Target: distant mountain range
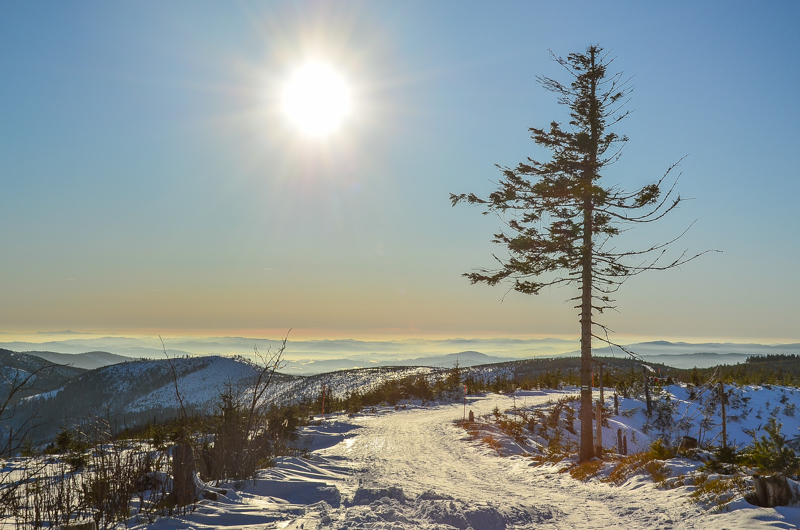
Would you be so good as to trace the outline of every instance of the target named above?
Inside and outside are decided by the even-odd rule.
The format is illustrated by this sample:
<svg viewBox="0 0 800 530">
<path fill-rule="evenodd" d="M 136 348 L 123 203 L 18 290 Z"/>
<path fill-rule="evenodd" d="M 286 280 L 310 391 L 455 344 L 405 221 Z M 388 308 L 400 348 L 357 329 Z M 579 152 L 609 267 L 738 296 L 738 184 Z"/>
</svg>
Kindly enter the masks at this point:
<svg viewBox="0 0 800 530">
<path fill-rule="evenodd" d="M 316 360 L 302 362 L 294 361 L 288 361 L 286 367 L 282 370 L 286 373 L 301 375 L 308 375 L 326 372 L 358 368 L 370 368 L 396 366 L 419 366 L 452 368 L 457 362 L 459 366 L 466 367 L 516 360 L 514 358 L 490 356 L 476 351 L 465 351 L 458 353 L 408 359 L 375 360 L 376 356 L 371 360 L 365 358 Z"/>
<path fill-rule="evenodd" d="M 96 351 L 77 354 L 67 354 L 45 351 L 32 351 L 23 353 L 41 358 L 56 364 L 65 365 L 89 370 L 120 363 L 130 361 L 130 357 L 115 354 L 101 351 Z"/>
<path fill-rule="evenodd" d="M 75 421 L 98 415 L 113 419 L 119 426 L 175 415 L 178 407 L 173 376 L 174 365 L 179 391 L 189 412 L 211 412 L 218 402 L 221 391 L 228 386 L 243 389 L 256 373 L 254 364 L 239 356 L 200 355 L 165 359 L 133 359 L 104 352 L 91 352 L 80 354 L 62 354 L 50 352 L 16 352 L 0 349 L 0 373 L 7 378 L 29 374 L 41 367 L 47 368 L 36 374 L 34 387 L 22 394 L 15 413 L 17 418 L 39 416 L 42 424 L 37 433 L 38 440 L 51 439 L 66 420 Z M 549 370 L 576 370 L 580 361 L 573 356 L 564 355 L 517 360 L 487 355 L 476 351 L 463 352 L 402 360 L 383 360 L 379 362 L 364 362 L 364 358 L 318 361 L 307 363 L 296 362 L 295 370 L 305 369 L 308 375 L 278 374 L 269 392 L 269 398 L 279 403 L 318 397 L 324 384 L 329 394 L 343 397 L 354 391 L 366 391 L 387 380 L 413 374 L 426 374 L 458 365 L 476 377 L 526 377 Z M 754 354 L 800 352 L 800 345 L 781 346 L 706 344 L 701 347 L 719 351 L 687 353 L 699 345 L 659 342 L 632 346 L 648 362 L 682 368 L 705 367 L 722 363 L 735 364 Z M 619 353 L 610 363 L 628 369 L 638 363 Z M 70 365 L 54 364 L 52 360 L 68 361 Z M 608 353 L 597 349 L 596 354 L 606 358 Z M 90 365 L 110 363 L 89 369 Z M 721 353 L 738 348 L 738 352 Z"/>
<path fill-rule="evenodd" d="M 506 350 L 501 349 L 494 343 L 466 340 L 440 341 L 447 345 L 491 346 L 496 351 L 514 351 L 516 355 L 487 354 L 472 349 L 456 353 L 425 355 L 408 355 L 407 343 L 347 341 L 304 341 L 288 345 L 295 350 L 287 355 L 283 373 L 298 375 L 308 375 L 357 368 L 399 366 L 451 367 L 456 361 L 463 367 L 520 359 L 519 353 L 534 344 L 537 349 L 525 357 L 541 357 L 545 351 L 548 357 L 580 355 L 578 350 L 558 351 L 570 342 L 553 339 L 541 339 L 534 341 L 516 341 L 508 339 L 497 339 Z M 705 367 L 743 362 L 748 356 L 781 353 L 800 353 L 800 344 L 771 345 L 723 343 L 696 343 L 653 341 L 627 345 L 628 348 L 650 361 L 680 368 Z M 114 341 L 125 355 L 103 351 L 72 353 L 81 343 L 68 341 L 47 343 L 51 347 L 58 346 L 62 353 L 51 351 L 31 351 L 27 353 L 55 363 L 69 365 L 78 368 L 93 369 L 131 360 L 133 352 L 143 353 L 142 358 L 164 359 L 164 351 L 134 345 L 133 339 Z M 199 349 L 191 355 L 183 349 L 166 349 L 170 357 L 209 354 L 197 352 L 225 346 L 243 348 L 248 339 L 231 338 L 217 342 L 183 341 L 178 343 L 180 348 Z M 610 351 L 606 348 L 594 349 L 595 355 L 626 356 L 619 350 Z M 262 343 L 261 351 L 265 351 L 271 345 Z M 419 348 L 424 350 L 425 344 L 420 343 Z M 523 350 L 514 350 L 517 346 Z"/>
<path fill-rule="evenodd" d="M 405 359 L 376 360 L 363 357 L 357 358 L 329 359 L 323 360 L 287 361 L 281 371 L 286 374 L 303 375 L 311 375 L 320 373 L 359 368 L 368 368 L 398 366 L 425 366 L 451 368 L 456 362 L 463 367 L 509 361 L 515 359 L 508 357 L 499 357 L 487 355 L 476 351 L 465 351 L 463 352 L 443 355 Z M 76 354 L 67 354 L 44 351 L 31 351 L 24 354 L 35 356 L 57 364 L 68 365 L 78 368 L 91 369 L 127 362 L 133 360 L 129 357 L 99 351 Z"/>
<path fill-rule="evenodd" d="M 756 354 L 727 353 L 729 354 L 700 352 L 689 354 L 642 354 L 642 358 L 654 363 L 659 363 L 678 368 L 704 368 L 726 364 L 731 365 L 744 362 L 748 358 Z"/>
<path fill-rule="evenodd" d="M 653 341 L 630 345 L 635 351 L 643 355 L 675 355 L 716 353 L 723 355 L 732 354 L 755 355 L 778 354 L 800 354 L 800 343 L 786 344 L 775 344 L 771 345 L 739 343 L 694 343 L 659 341 Z"/>
<path fill-rule="evenodd" d="M 358 365 L 364 365 L 373 360 L 388 361 L 406 361 L 410 359 L 439 356 L 462 351 L 478 351 L 493 357 L 518 359 L 544 355 L 550 356 L 576 349 L 577 341 L 551 338 L 541 339 L 435 339 L 369 340 L 337 339 L 333 340 L 294 340 L 289 336 L 286 353 L 288 359 L 304 363 L 332 359 L 354 359 Z M 139 338 L 82 334 L 74 332 L 53 332 L 40 335 L 52 339 L 45 342 L 3 341 L 4 334 L 0 332 L 0 347 L 15 351 L 48 351 L 69 354 L 75 354 L 93 351 L 103 351 L 133 358 L 164 358 L 162 343 L 156 336 Z M 283 336 L 272 339 L 237 337 L 190 337 L 176 338 L 164 337 L 164 344 L 170 357 L 178 357 L 186 355 L 240 355 L 251 359 L 256 346 L 262 353 L 281 344 Z"/>
<path fill-rule="evenodd" d="M 450 366 L 458 356 L 460 365 L 470 366 L 476 363 L 501 362 L 508 359 L 525 359 L 578 354 L 578 341 L 552 338 L 536 339 L 504 338 L 480 339 L 442 339 L 364 340 L 345 339 L 327 340 L 293 340 L 289 339 L 286 352 L 286 373 L 305 375 L 355 367 L 413 365 Z M 71 331 L 43 333 L 48 342 L 2 342 L 4 334 L 0 332 L 0 347 L 19 352 L 28 351 L 53 361 L 88 368 L 129 358 L 164 359 L 162 344 L 158 337 L 132 337 L 95 335 Z M 800 353 L 800 344 L 771 344 L 697 343 L 652 341 L 627 345 L 640 355 L 672 365 L 686 367 L 702 367 L 721 363 L 734 364 L 743 360 L 749 355 L 761 355 L 775 353 Z M 279 345 L 282 338 L 271 339 L 239 337 L 165 337 L 166 351 L 170 357 L 206 355 L 241 356 L 252 360 L 254 347 L 264 352 Z M 42 352 L 57 352 L 63 354 L 83 354 L 87 352 L 109 352 L 119 357 L 100 357 L 95 354 L 93 359 L 47 356 Z M 596 348 L 595 355 L 624 355 L 618 351 L 612 353 L 606 348 Z M 484 354 L 486 358 L 479 358 L 468 352 Z M 683 355 L 695 355 L 689 359 Z"/>
<path fill-rule="evenodd" d="M 773 345 L 722 343 L 692 343 L 660 341 L 653 341 L 627 345 L 627 348 L 651 362 L 659 363 L 678 368 L 705 368 L 723 364 L 735 364 L 744 362 L 747 357 L 771 354 L 800 354 L 800 343 Z M 625 353 L 616 348 L 611 351 L 607 348 L 601 348 L 594 351 L 594 355 L 626 357 Z M 573 351 L 561 355 L 566 356 L 580 356 L 580 351 Z"/>
<path fill-rule="evenodd" d="M 5 398 L 8 384 L 18 384 L 31 374 L 36 374 L 29 381 L 30 385 L 26 385 L 27 389 L 22 390 L 18 397 L 24 397 L 29 396 L 58 387 L 86 372 L 85 369 L 57 364 L 33 355 L 0 349 L 0 374 L 3 378 L 0 387 L 0 397 Z"/>
</svg>

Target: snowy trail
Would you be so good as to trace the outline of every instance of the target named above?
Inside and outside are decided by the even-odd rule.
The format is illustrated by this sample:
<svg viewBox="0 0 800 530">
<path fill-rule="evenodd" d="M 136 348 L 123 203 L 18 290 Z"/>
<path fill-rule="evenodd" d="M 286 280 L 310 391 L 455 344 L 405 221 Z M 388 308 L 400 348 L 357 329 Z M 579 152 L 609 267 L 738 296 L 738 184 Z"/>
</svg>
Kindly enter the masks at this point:
<svg viewBox="0 0 800 530">
<path fill-rule="evenodd" d="M 346 495 L 352 495 L 360 480 L 363 486 L 385 487 L 392 486 L 402 488 L 408 498 L 430 491 L 467 503 L 488 503 L 501 510 L 534 508 L 539 517 L 538 523 L 554 528 L 674 528 L 677 521 L 684 521 L 683 528 L 696 528 L 687 520 L 700 514 L 699 509 L 685 502 L 667 503 L 657 501 L 660 493 L 647 483 L 641 483 L 634 490 L 598 484 L 584 484 L 564 474 L 544 472 L 530 468 L 529 460 L 518 457 L 499 458 L 489 447 L 467 442 L 465 432 L 452 424 L 463 415 L 462 405 L 441 405 L 436 407 L 416 409 L 354 419 L 362 427 L 357 436 L 319 453 L 325 456 L 334 456 L 349 460 L 362 469 L 347 489 L 340 487 Z M 496 405 L 503 409 L 511 406 L 511 399 L 495 395 L 471 401 L 467 406 L 478 415 L 489 413 Z M 527 404 L 545 403 L 554 397 L 550 395 L 526 396 Z"/>
<path fill-rule="evenodd" d="M 710 530 L 797 529 L 800 524 L 800 507 L 756 508 L 740 500 L 731 512 L 708 512 L 687 500 L 687 486 L 665 491 L 654 488 L 651 479 L 636 475 L 619 487 L 593 480 L 585 483 L 557 471 L 557 467 L 531 467 L 531 460 L 518 456 L 500 457 L 489 446 L 469 440 L 468 434 L 452 422 L 463 417 L 462 405 L 439 404 L 428 407 L 412 407 L 397 411 L 386 408 L 351 418 L 328 418 L 324 425 L 304 427 L 310 458 L 280 457 L 275 466 L 259 471 L 257 484 L 249 483 L 217 500 L 202 500 L 193 513 L 180 517 L 165 517 L 153 522 L 139 521 L 128 526 L 136 530 L 242 530 L 250 528 L 296 530 L 437 530 L 608 529 L 706 529 Z M 491 395 L 470 399 L 468 406 L 478 416 L 490 413 L 496 406 L 505 411 L 515 403 L 507 396 Z M 533 405 L 562 397 L 562 393 L 550 391 L 517 396 L 517 405 Z"/>
</svg>

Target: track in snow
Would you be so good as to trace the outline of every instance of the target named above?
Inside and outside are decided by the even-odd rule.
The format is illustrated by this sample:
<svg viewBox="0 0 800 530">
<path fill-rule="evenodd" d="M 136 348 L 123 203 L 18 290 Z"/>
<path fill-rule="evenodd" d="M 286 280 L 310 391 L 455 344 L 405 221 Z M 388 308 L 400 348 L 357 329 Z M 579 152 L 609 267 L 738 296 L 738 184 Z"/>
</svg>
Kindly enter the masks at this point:
<svg viewBox="0 0 800 530">
<path fill-rule="evenodd" d="M 202 501 L 195 512 L 187 516 L 129 525 L 135 530 L 168 530 L 190 528 L 197 530 L 258 528 L 296 530 L 436 530 L 607 529 L 706 529 L 711 530 L 794 529 L 800 521 L 800 509 L 792 507 L 769 509 L 752 507 L 741 501 L 733 511 L 726 513 L 707 512 L 687 501 L 687 489 L 657 490 L 648 478 L 634 477 L 619 487 L 593 481 L 582 483 L 551 468 L 529 466 L 530 460 L 517 456 L 501 458 L 491 448 L 469 441 L 467 434 L 452 422 L 462 417 L 463 410 L 460 404 L 444 404 L 427 407 L 410 407 L 405 410 L 378 409 L 377 413 L 346 419 L 328 419 L 323 426 L 305 428 L 311 458 L 280 458 L 275 467 L 260 471 L 258 481 L 215 501 Z M 492 394 L 470 400 L 468 406 L 477 416 L 490 413 L 497 405 L 502 411 L 514 405 L 511 398 Z M 562 397 L 559 392 L 540 392 L 517 397 L 517 405 L 535 405 Z"/>
<path fill-rule="evenodd" d="M 418 513 L 418 508 L 406 508 L 420 495 L 433 492 L 435 497 L 451 498 L 461 511 L 481 506 L 495 510 L 504 517 L 506 527 L 534 528 L 541 526 L 552 528 L 674 528 L 679 520 L 681 528 L 704 528 L 691 524 L 690 520 L 702 514 L 699 509 L 683 500 L 663 503 L 665 494 L 644 481 L 629 489 L 594 483 L 586 484 L 572 479 L 568 474 L 548 473 L 530 466 L 530 460 L 517 456 L 501 458 L 490 448 L 467 441 L 466 433 L 452 423 L 463 415 L 463 406 L 454 404 L 408 410 L 355 418 L 350 421 L 362 427 L 355 436 L 327 449 L 319 451 L 318 455 L 349 461 L 357 470 L 348 482 L 339 486 L 346 498 L 353 498 L 359 487 L 366 490 L 391 487 L 401 488 L 408 501 L 396 511 Z M 477 415 L 487 414 L 497 406 L 502 410 L 512 406 L 512 399 L 503 396 L 491 395 L 471 400 L 468 406 Z M 542 393 L 523 397 L 527 405 L 543 404 L 557 396 Z M 340 509 L 343 524 L 355 507 Z M 369 528 L 365 526 L 345 525 L 341 528 Z"/>
</svg>

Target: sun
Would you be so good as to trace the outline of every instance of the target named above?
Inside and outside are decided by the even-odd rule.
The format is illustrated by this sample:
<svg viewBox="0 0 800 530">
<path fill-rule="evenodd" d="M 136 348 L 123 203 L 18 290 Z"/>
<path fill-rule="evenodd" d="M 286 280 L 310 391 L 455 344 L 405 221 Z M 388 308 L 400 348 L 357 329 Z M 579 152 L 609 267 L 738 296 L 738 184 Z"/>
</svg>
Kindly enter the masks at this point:
<svg viewBox="0 0 800 530">
<path fill-rule="evenodd" d="M 303 133 L 310 136 L 327 136 L 338 129 L 350 111 L 350 91 L 343 78 L 331 66 L 321 63 L 308 63 L 295 71 L 283 89 L 282 98 L 282 110 L 291 122 Z"/>
</svg>

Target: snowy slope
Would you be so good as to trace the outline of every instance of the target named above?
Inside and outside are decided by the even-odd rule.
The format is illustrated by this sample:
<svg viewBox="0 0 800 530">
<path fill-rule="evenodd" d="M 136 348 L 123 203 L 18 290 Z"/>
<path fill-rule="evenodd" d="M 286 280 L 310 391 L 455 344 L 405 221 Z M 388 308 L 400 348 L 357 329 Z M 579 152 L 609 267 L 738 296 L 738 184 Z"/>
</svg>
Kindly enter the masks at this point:
<svg viewBox="0 0 800 530">
<path fill-rule="evenodd" d="M 28 379 L 28 383 L 16 397 L 27 399 L 41 392 L 47 392 L 62 386 L 71 380 L 85 373 L 84 369 L 67 366 L 60 366 L 33 355 L 0 349 L 0 387 L 5 388 L 9 385 L 16 385 Z M 30 374 L 36 374 L 29 378 Z"/>
<path fill-rule="evenodd" d="M 41 442 L 49 441 L 65 421 L 77 421 L 91 416 L 100 408 L 127 422 L 146 421 L 157 415 L 167 416 L 174 415 L 179 407 L 172 372 L 173 365 L 177 376 L 177 386 L 185 406 L 197 411 L 212 412 L 226 384 L 231 384 L 246 393 L 248 385 L 257 373 L 255 365 L 239 357 L 203 356 L 177 358 L 170 360 L 136 360 L 86 371 L 66 382 L 59 380 L 60 386 L 53 385 L 26 399 L 18 416 L 25 417 L 31 411 L 37 411 L 44 421 L 36 435 Z M 321 393 L 324 384 L 328 396 L 344 397 L 353 392 L 369 390 L 388 380 L 418 373 L 433 374 L 437 369 L 424 367 L 387 367 L 343 371 L 304 377 L 277 373 L 264 399 L 275 403 L 286 404 L 305 399 L 316 399 Z"/>
<path fill-rule="evenodd" d="M 100 411 L 119 422 L 147 421 L 157 414 L 163 416 L 173 415 L 178 406 L 173 379 L 172 365 L 177 374 L 179 389 L 186 405 L 210 410 L 224 382 L 230 380 L 237 382 L 255 374 L 252 365 L 237 359 L 214 356 L 172 359 L 172 364 L 166 360 L 136 360 L 86 371 L 55 388 L 31 397 L 19 406 L 17 417 L 24 418 L 36 414 L 43 420 L 33 434 L 37 443 L 49 442 L 62 425 L 75 423 L 91 417 Z"/>
<path fill-rule="evenodd" d="M 305 398 L 315 398 L 321 394 L 323 385 L 325 385 L 327 395 L 342 398 L 353 392 L 364 392 L 374 389 L 389 380 L 398 379 L 417 374 L 428 375 L 440 372 L 437 368 L 424 367 L 381 367 L 346 370 L 303 377 L 298 377 L 278 384 L 270 392 L 270 396 L 280 403 L 286 403 Z"/>
<path fill-rule="evenodd" d="M 322 386 L 325 385 L 327 396 L 344 397 L 355 391 L 367 391 L 378 386 L 391 379 L 400 378 L 419 373 L 428 374 L 436 370 L 428 367 L 404 367 L 402 368 L 368 368 L 335 372 L 306 377 L 277 374 L 265 395 L 266 400 L 282 404 L 292 403 L 305 399 L 313 399 L 322 394 Z M 253 365 L 236 359 L 213 356 L 201 358 L 211 360 L 204 367 L 180 376 L 178 384 L 179 391 L 186 402 L 211 411 L 222 389 L 227 382 L 245 387 L 256 374 Z M 145 410 L 159 404 L 176 403 L 174 382 L 170 382 L 130 403 L 126 410 L 132 411 Z"/>
<path fill-rule="evenodd" d="M 435 404 L 429 407 L 410 405 L 398 411 L 379 408 L 375 414 L 330 418 L 322 425 L 306 428 L 311 458 L 280 458 L 275 467 L 261 471 L 256 482 L 215 501 L 202 500 L 193 514 L 178 518 L 163 518 L 151 524 L 130 522 L 130 527 L 163 530 L 179 528 L 210 529 L 257 527 L 263 528 L 356 530 L 379 529 L 404 530 L 418 529 L 439 530 L 596 529 L 600 528 L 651 529 L 728 530 L 796 528 L 800 520 L 800 507 L 757 508 L 738 500 L 727 513 L 707 510 L 689 501 L 692 485 L 663 490 L 655 488 L 650 478 L 637 474 L 619 486 L 597 481 L 580 482 L 556 466 L 538 466 L 522 455 L 501 456 L 494 449 L 470 439 L 453 421 L 462 417 L 462 404 Z M 467 407 L 480 416 L 518 406 L 542 406 L 569 393 L 563 391 L 525 392 L 514 396 L 489 395 L 470 398 Z"/>
<path fill-rule="evenodd" d="M 205 361 L 198 366 L 186 367 L 181 366 L 185 371 L 180 373 L 178 380 L 178 389 L 184 402 L 210 411 L 226 383 L 238 386 L 250 381 L 257 374 L 253 365 L 230 358 L 215 356 L 194 359 Z M 125 411 L 134 412 L 144 411 L 162 405 L 169 404 L 177 407 L 176 389 L 174 382 L 170 380 L 164 385 L 142 396 L 131 402 L 125 407 Z M 176 363 L 177 369 L 180 363 Z"/>
<path fill-rule="evenodd" d="M 796 405 L 800 400 L 800 389 L 777 386 L 735 386 L 725 385 L 728 402 L 726 409 L 727 417 L 727 444 L 740 447 L 753 443 L 753 433 L 764 434 L 762 430 L 771 415 L 783 425 L 783 433 L 790 438 L 800 435 L 800 411 L 795 411 Z M 685 386 L 673 385 L 665 388 L 675 409 L 676 424 L 670 432 L 662 433 L 654 426 L 650 435 L 640 435 L 640 448 L 646 447 L 653 438 L 670 436 L 674 439 L 683 435 L 695 437 L 702 443 L 721 444 L 721 410 L 715 399 L 718 395 L 716 387 L 693 397 Z M 620 402 L 620 410 L 635 413 L 628 417 L 622 416 L 610 419 L 611 428 L 604 430 L 604 441 L 607 445 L 616 444 L 615 437 L 616 428 L 641 431 L 641 426 L 648 423 L 645 414 L 646 409 L 642 401 L 622 398 Z M 685 427 L 681 428 L 681 419 Z"/>
</svg>

